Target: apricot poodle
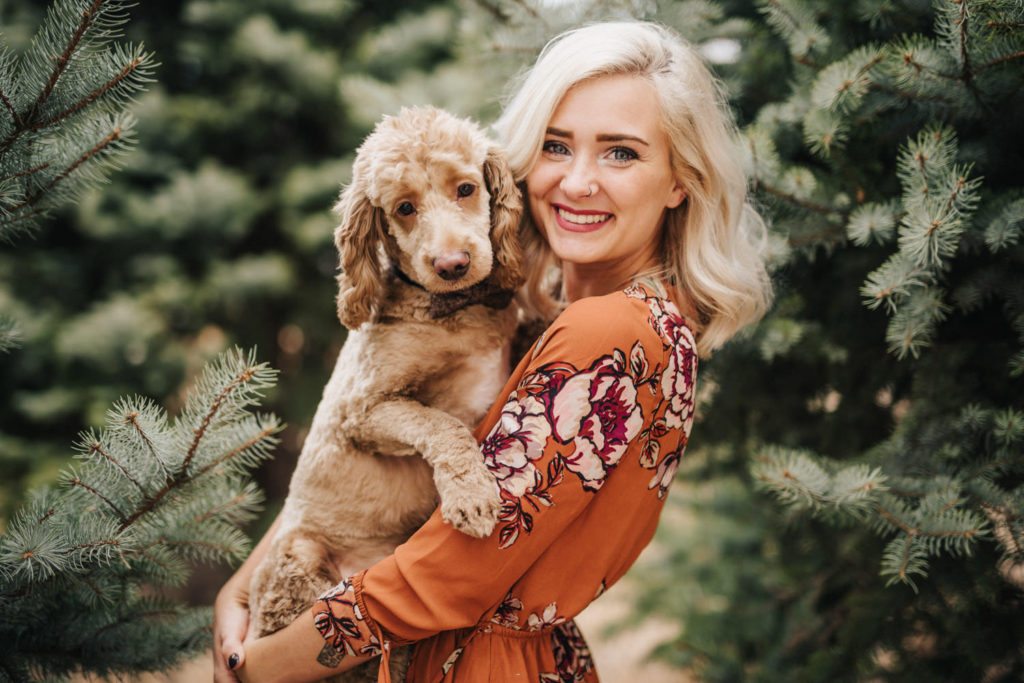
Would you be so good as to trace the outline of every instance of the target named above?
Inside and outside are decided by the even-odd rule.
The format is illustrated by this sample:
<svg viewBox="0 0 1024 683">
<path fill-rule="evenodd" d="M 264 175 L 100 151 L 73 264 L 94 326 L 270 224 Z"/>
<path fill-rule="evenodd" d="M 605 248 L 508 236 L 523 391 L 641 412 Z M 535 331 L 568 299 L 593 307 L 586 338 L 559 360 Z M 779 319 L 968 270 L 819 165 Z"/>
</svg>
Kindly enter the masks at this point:
<svg viewBox="0 0 1024 683">
<path fill-rule="evenodd" d="M 325 590 L 386 556 L 428 518 L 440 502 L 441 515 L 463 533 L 481 537 L 490 534 L 500 508 L 499 490 L 470 431 L 484 414 L 508 376 L 507 346 L 518 319 L 511 295 L 522 282 L 522 255 L 516 238 L 523 204 L 503 154 L 474 124 L 433 108 L 416 108 L 382 120 L 357 151 L 351 184 L 344 190 L 335 209 L 341 219 L 334 236 L 340 257 L 338 316 L 350 331 L 316 412 L 291 481 L 274 541 L 250 585 L 251 634 L 263 636 L 289 623 Z"/>
</svg>

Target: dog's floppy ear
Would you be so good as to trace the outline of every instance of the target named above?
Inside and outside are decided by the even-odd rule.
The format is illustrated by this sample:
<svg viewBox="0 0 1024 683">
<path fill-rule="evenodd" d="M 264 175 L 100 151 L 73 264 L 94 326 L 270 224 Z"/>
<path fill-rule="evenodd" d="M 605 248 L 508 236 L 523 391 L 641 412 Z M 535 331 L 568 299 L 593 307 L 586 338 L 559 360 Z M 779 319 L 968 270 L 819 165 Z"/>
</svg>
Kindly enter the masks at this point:
<svg viewBox="0 0 1024 683">
<path fill-rule="evenodd" d="M 488 149 L 483 169 L 484 177 L 490 196 L 491 230 L 490 235 L 494 259 L 491 276 L 495 283 L 503 288 L 515 290 L 519 288 L 525 280 L 523 253 L 518 238 L 518 234 L 523 207 L 521 196 L 504 153 L 500 148 L 493 146 Z"/>
<path fill-rule="evenodd" d="M 334 236 L 339 255 L 340 272 L 337 277 L 339 288 L 337 299 L 337 308 L 339 320 L 346 328 L 355 329 L 372 318 L 385 288 L 383 271 L 379 251 L 385 232 L 385 217 L 382 209 L 372 205 L 365 191 L 364 183 L 359 180 L 360 174 L 356 173 L 355 179 L 344 191 L 334 209 L 341 221 L 335 230 Z"/>
</svg>

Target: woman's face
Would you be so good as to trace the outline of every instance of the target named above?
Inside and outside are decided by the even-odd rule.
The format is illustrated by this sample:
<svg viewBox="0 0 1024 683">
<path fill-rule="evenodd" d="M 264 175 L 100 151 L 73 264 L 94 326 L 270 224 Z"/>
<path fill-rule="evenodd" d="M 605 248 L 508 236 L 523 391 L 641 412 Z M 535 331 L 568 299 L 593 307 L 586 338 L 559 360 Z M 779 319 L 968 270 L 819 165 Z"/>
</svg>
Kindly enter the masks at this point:
<svg viewBox="0 0 1024 683">
<path fill-rule="evenodd" d="M 652 85 L 641 77 L 630 75 L 606 75 L 578 83 L 567 92 L 550 119 L 539 158 L 525 180 L 533 219 L 563 266 L 574 263 L 578 272 L 593 277 L 602 272 L 612 287 L 618 287 L 638 272 L 660 262 L 657 252 L 666 208 L 678 207 L 685 195 L 671 171 L 669 138 L 661 129 L 659 107 Z"/>
</svg>

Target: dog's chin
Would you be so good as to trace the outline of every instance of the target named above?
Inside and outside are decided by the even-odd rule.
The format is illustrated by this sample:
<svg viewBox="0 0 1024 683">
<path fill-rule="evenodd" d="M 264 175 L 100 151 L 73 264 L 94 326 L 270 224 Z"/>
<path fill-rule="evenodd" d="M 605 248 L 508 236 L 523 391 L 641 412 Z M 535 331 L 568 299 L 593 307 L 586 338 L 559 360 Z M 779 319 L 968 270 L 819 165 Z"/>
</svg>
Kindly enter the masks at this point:
<svg viewBox="0 0 1024 683">
<path fill-rule="evenodd" d="M 416 274 L 415 279 L 429 292 L 433 294 L 442 294 L 464 290 L 477 284 L 485 279 L 490 273 L 492 263 L 478 265 L 474 264 L 465 275 L 453 280 L 445 280 L 432 271 Z"/>
</svg>

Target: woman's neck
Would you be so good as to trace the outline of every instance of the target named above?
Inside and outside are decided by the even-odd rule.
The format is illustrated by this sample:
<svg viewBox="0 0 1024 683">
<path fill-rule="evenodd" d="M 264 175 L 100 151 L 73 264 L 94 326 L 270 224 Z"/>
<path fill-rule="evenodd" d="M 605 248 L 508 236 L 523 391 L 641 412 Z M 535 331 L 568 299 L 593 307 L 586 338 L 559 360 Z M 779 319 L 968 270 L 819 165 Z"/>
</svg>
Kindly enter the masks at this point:
<svg viewBox="0 0 1024 683">
<path fill-rule="evenodd" d="M 635 264 L 620 263 L 610 267 L 606 264 L 583 264 L 562 262 L 563 297 L 570 303 L 586 297 L 601 296 L 625 289 L 639 277 L 650 276 L 659 277 L 662 271 L 660 262 L 656 258 Z"/>
</svg>

